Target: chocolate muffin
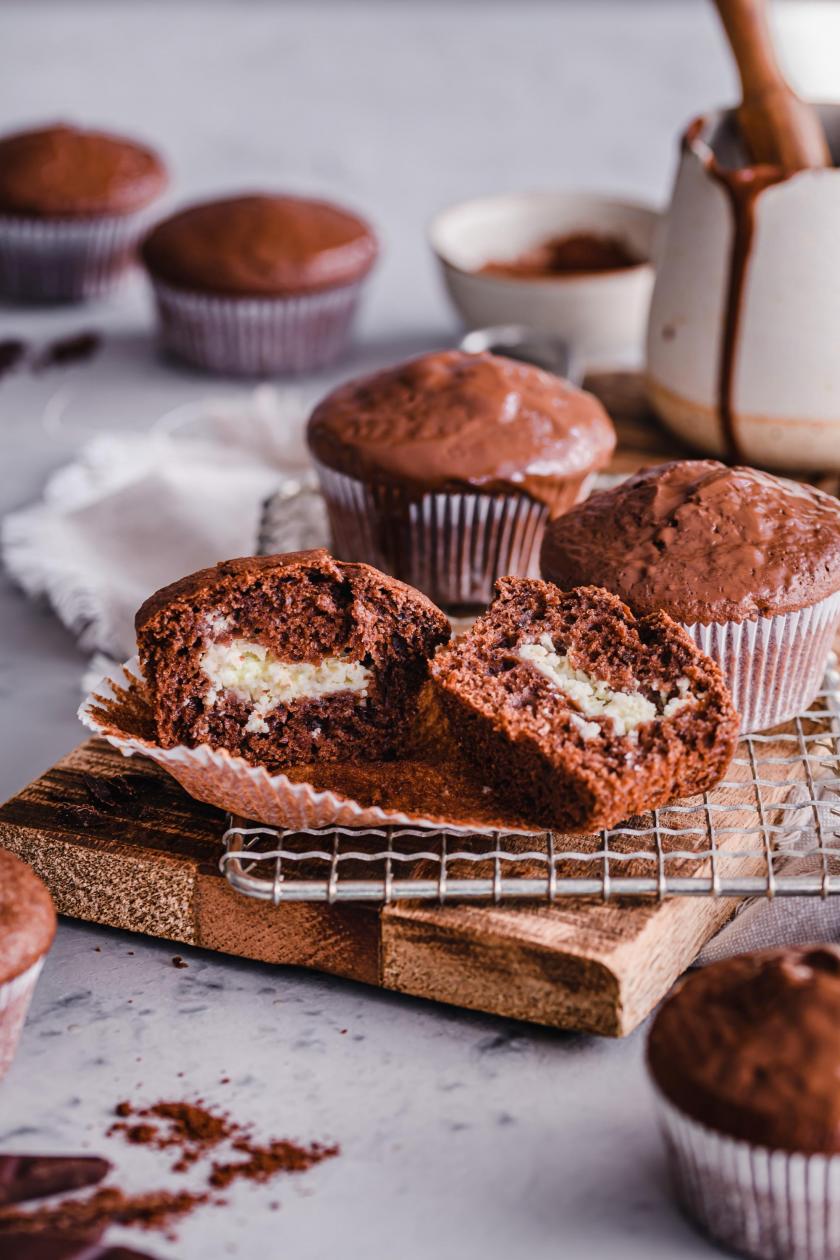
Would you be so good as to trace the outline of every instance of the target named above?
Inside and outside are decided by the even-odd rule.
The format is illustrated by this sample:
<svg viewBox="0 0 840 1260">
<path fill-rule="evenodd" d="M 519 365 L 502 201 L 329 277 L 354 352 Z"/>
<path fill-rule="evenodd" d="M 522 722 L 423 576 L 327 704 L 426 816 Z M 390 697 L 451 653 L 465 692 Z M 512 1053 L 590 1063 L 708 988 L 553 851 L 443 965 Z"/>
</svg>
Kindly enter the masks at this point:
<svg viewBox="0 0 840 1260">
<path fill-rule="evenodd" d="M 840 949 L 824 944 L 741 955 L 692 973 L 672 994 L 654 1020 L 648 1043 L 648 1063 L 660 1104 L 661 1117 L 680 1196 L 690 1214 L 718 1241 L 741 1252 L 769 1260 L 783 1257 L 823 1260 L 836 1256 L 840 1219 Z"/>
<path fill-rule="evenodd" d="M 309 421 L 308 440 L 329 511 L 334 551 L 346 560 L 364 560 L 419 587 L 443 606 L 471 608 L 487 604 L 496 578 L 505 574 L 534 575 L 545 523 L 569 509 L 587 491 L 594 473 L 608 462 L 615 445 L 615 433 L 606 412 L 595 398 L 547 372 L 500 356 L 448 351 L 430 354 L 338 388 L 318 405 Z"/>
<path fill-rule="evenodd" d="M 142 257 L 155 290 L 164 347 L 173 354 L 210 371 L 240 375 L 303 371 L 333 361 L 345 347 L 363 282 L 376 260 L 379 245 L 370 226 L 355 214 L 328 202 L 278 195 L 246 195 L 194 205 L 158 224 L 142 245 Z"/>
<path fill-rule="evenodd" d="M 162 746 L 209 744 L 270 768 L 319 761 L 385 759 L 396 754 L 409 730 L 431 654 L 451 634 L 447 618 L 421 594 L 365 565 L 338 563 L 324 550 L 236 560 L 193 574 L 156 593 L 138 610 L 136 628 L 142 670 L 152 695 L 159 741 Z"/>
<path fill-rule="evenodd" d="M 718 670 L 667 615 L 660 612 L 638 621 L 621 601 L 596 586 L 565 591 L 539 580 L 505 578 L 498 581 L 493 603 L 467 634 L 438 652 L 431 666 L 433 683 L 459 742 L 479 773 L 525 815 L 543 827 L 582 832 L 611 827 L 629 816 L 710 788 L 722 777 L 734 751 L 738 720 Z"/>
<path fill-rule="evenodd" d="M 41 967 L 55 935 L 56 916 L 47 888 L 30 868 L 10 853 L 0 848 L 0 1079 L 6 1073 L 12 1062 Z"/>
<path fill-rule="evenodd" d="M 100 295 L 111 288 L 133 261 L 136 246 L 147 224 L 146 211 L 165 189 L 168 174 L 160 157 L 152 149 L 124 137 L 59 124 L 0 138 L 0 294 L 7 298 L 31 301 L 72 301 Z"/>
<path fill-rule="evenodd" d="M 541 563 L 543 577 L 564 586 L 596 581 L 628 603 L 638 615 L 663 610 L 684 626 L 697 644 L 719 663 L 741 717 L 742 731 L 749 732 L 775 726 L 807 708 L 819 688 L 840 618 L 840 501 L 818 490 L 745 467 L 730 468 L 714 460 L 675 462 L 647 469 L 612 489 L 594 495 L 548 527 L 542 546 Z"/>
</svg>

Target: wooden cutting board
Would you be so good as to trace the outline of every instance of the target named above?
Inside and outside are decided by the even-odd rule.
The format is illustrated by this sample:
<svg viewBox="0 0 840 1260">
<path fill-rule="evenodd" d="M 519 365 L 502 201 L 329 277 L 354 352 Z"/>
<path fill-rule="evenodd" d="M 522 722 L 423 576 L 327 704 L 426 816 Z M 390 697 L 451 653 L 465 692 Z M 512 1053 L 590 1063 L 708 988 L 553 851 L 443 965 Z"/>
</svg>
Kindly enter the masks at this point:
<svg viewBox="0 0 840 1260">
<path fill-rule="evenodd" d="M 193 800 L 163 771 L 143 758 L 126 759 L 103 740 L 91 739 L 0 808 L 0 844 L 30 864 L 49 886 L 60 914 L 265 962 L 300 965 L 400 992 L 557 1027 L 613 1035 L 626 1034 L 640 1022 L 734 910 L 733 902 L 694 897 L 633 905 L 564 899 L 556 904 L 434 906 L 404 903 L 386 908 L 256 902 L 232 889 L 217 868 L 226 817 L 221 811 Z M 733 834 L 721 843 L 735 848 L 742 842 Z M 733 765 L 730 778 L 747 772 Z"/>
<path fill-rule="evenodd" d="M 28 861 L 47 883 L 61 914 L 270 963 L 300 965 L 396 991 L 556 1027 L 612 1035 L 625 1035 L 641 1021 L 734 910 L 732 901 L 693 898 L 634 905 L 572 901 L 548 905 L 434 907 L 402 904 L 384 909 L 285 903 L 278 907 L 244 898 L 230 887 L 217 868 L 225 819 L 220 811 L 192 800 L 165 773 L 143 759 L 127 760 L 101 740 L 89 740 L 0 809 L 0 844 Z M 646 409 L 637 375 L 614 373 L 588 382 L 603 398 L 615 420 L 620 444 L 610 471 L 623 472 L 686 454 L 657 424 Z M 127 774 L 134 780 L 132 795 L 108 792 L 108 783 Z M 836 480 L 821 479 L 825 488 L 837 492 Z M 737 848 L 740 842 L 735 834 L 723 843 Z"/>
</svg>

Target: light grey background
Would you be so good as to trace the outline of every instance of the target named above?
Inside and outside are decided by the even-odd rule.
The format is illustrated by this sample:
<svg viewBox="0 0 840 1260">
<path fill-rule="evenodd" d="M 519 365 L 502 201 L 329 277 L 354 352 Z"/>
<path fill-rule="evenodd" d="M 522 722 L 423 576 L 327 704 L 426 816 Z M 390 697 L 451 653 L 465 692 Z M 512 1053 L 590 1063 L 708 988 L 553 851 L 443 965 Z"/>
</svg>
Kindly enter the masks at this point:
<svg viewBox="0 0 840 1260">
<path fill-rule="evenodd" d="M 110 1107 L 127 1093 L 146 1099 L 198 1093 L 258 1122 L 267 1135 L 338 1139 L 344 1155 L 301 1179 L 230 1192 L 232 1210 L 207 1209 L 182 1225 L 179 1242 L 148 1241 L 159 1256 L 418 1257 L 699 1257 L 711 1253 L 672 1207 L 642 1065 L 642 1034 L 619 1044 L 561 1035 L 392 997 L 321 978 L 188 953 L 189 970 L 172 968 L 172 946 L 65 923 L 44 972 L 17 1064 L 0 1092 L 0 1148 L 101 1150 Z M 304 389 L 313 396 L 340 375 L 447 342 L 456 332 L 423 239 L 424 224 L 436 209 L 457 198 L 504 189 L 565 186 L 666 201 L 679 131 L 691 114 L 733 97 L 734 81 L 710 6 L 700 1 L 453 3 L 394 0 L 378 3 L 27 3 L 3 4 L 0 43 L 0 119 L 4 128 L 55 117 L 100 124 L 146 137 L 163 148 L 175 173 L 170 203 L 217 191 L 267 186 L 334 195 L 368 212 L 382 231 L 384 254 L 366 303 L 354 359 Z M 144 426 L 170 407 L 220 387 L 158 361 L 151 340 L 148 296 L 138 276 L 118 298 L 78 311 L 33 312 L 0 308 L 0 338 L 17 335 L 40 342 L 78 328 L 102 329 L 106 348 L 92 364 L 56 374 L 18 373 L 0 382 L 0 510 L 28 503 L 90 428 Z M 0 698 L 4 739 L 0 788 L 8 796 L 80 740 L 75 717 L 83 658 L 55 620 L 4 584 L 0 590 Z M 151 1189 L 164 1183 L 165 1160 L 113 1146 L 124 1179 Z M 44 409 L 60 393 L 66 425 L 58 435 L 45 432 Z"/>
</svg>

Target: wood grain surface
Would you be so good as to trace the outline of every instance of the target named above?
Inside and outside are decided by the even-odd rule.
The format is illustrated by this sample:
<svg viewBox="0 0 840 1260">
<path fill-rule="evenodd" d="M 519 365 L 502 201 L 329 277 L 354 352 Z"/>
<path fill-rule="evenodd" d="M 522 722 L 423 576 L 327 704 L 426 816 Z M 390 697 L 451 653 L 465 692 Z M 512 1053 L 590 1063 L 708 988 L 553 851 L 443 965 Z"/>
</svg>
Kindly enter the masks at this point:
<svg viewBox="0 0 840 1260">
<path fill-rule="evenodd" d="M 256 902 L 232 889 L 218 869 L 225 815 L 188 797 L 162 770 L 143 758 L 127 759 L 105 742 L 93 738 L 0 808 L 0 844 L 26 860 L 48 884 L 60 914 L 271 963 L 295 964 L 417 996 L 557 1027 L 614 1035 L 626 1034 L 650 1011 L 735 907 L 731 901 L 697 898 L 631 904 L 575 900 L 546 904 L 431 906 L 405 903 L 383 908 Z M 722 852 L 743 843 L 736 833 L 721 840 Z M 733 811 L 745 801 L 745 790 L 731 789 Z M 729 772 L 733 781 L 748 772 L 736 766 Z"/>
</svg>

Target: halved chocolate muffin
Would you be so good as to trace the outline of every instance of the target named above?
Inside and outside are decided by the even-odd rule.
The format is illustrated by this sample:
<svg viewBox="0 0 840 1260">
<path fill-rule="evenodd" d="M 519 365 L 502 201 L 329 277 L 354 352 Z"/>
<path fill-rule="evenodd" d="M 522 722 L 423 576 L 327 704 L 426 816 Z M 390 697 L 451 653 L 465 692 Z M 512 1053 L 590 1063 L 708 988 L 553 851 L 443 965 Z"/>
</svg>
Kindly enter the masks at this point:
<svg viewBox="0 0 840 1260">
<path fill-rule="evenodd" d="M 629 816 L 710 787 L 722 777 L 734 751 L 739 723 L 719 670 L 667 615 L 660 613 L 638 620 L 618 598 L 595 586 L 563 591 L 552 584 L 531 579 L 504 578 L 497 582 L 493 604 L 467 634 L 439 652 L 431 666 L 432 679 L 457 738 L 480 774 L 528 817 L 543 826 L 584 832 L 609 827 Z"/>
<path fill-rule="evenodd" d="M 385 759 L 396 754 L 409 728 L 430 655 L 449 638 L 450 626 L 443 613 L 420 593 L 364 564 L 341 564 L 322 549 L 276 556 L 235 559 L 191 575 L 156 593 L 138 610 L 136 626 L 141 665 L 152 694 L 159 741 L 164 746 L 209 744 L 268 767 L 327 760 Z"/>
</svg>

